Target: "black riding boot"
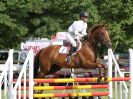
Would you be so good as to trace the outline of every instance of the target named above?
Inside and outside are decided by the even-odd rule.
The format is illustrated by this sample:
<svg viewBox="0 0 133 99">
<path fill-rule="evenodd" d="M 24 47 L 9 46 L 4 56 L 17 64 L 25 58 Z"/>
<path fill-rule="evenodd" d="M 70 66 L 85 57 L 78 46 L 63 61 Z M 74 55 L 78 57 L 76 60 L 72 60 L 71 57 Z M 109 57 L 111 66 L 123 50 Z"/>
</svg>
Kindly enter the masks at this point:
<svg viewBox="0 0 133 99">
<path fill-rule="evenodd" d="M 70 49 L 68 56 L 65 61 L 68 63 L 70 63 L 71 55 L 76 51 L 76 47 L 73 47 L 73 45 Z"/>
</svg>

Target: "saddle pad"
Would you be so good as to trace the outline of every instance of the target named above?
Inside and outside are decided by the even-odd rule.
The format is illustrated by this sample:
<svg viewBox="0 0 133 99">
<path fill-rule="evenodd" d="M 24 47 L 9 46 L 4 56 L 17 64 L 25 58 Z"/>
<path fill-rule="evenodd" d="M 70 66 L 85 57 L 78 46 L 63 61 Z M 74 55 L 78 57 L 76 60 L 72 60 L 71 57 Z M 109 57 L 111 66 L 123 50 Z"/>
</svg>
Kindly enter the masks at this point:
<svg viewBox="0 0 133 99">
<path fill-rule="evenodd" d="M 70 49 L 70 47 L 66 46 L 68 47 L 64 46 L 61 46 L 59 50 L 59 53 L 66 54 L 68 54 Z"/>
</svg>

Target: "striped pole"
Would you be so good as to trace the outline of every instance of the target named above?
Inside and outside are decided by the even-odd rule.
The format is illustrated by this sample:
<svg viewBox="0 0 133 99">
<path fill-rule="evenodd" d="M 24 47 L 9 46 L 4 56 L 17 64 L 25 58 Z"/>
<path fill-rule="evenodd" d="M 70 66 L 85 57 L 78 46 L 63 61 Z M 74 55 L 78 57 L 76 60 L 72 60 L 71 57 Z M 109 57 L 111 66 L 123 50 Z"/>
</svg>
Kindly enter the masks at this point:
<svg viewBox="0 0 133 99">
<path fill-rule="evenodd" d="M 74 82 L 97 82 L 98 78 L 68 78 L 64 79 L 34 79 L 35 82 L 40 83 L 64 83 L 71 82 L 69 83 Z M 112 81 L 128 81 L 131 79 L 128 77 L 119 77 L 115 78 L 109 78 L 105 81 L 107 82 Z M 104 82 L 104 78 L 102 78 L 101 82 Z"/>
<path fill-rule="evenodd" d="M 108 85 L 82 85 L 78 86 L 76 85 L 74 86 L 34 86 L 34 88 L 32 89 L 37 90 L 61 90 L 74 89 L 95 89 L 104 88 L 108 88 Z M 26 87 L 27 91 L 29 88 L 30 87 Z M 23 87 L 20 88 L 23 90 Z"/>
<path fill-rule="evenodd" d="M 40 98 L 53 97 L 76 97 L 89 96 L 108 96 L 109 94 L 109 92 L 89 92 L 87 93 L 62 93 L 48 94 L 33 94 L 33 97 L 36 98 Z M 21 98 L 23 98 L 23 95 L 21 95 Z M 26 95 L 26 97 L 29 97 L 29 95 Z"/>
<path fill-rule="evenodd" d="M 98 78 L 64 78 L 66 79 L 62 78 L 60 79 L 34 79 L 34 82 L 39 83 L 67 83 L 70 82 L 68 83 L 77 82 L 97 82 Z M 101 81 L 102 82 L 106 82 L 113 81 L 129 81 L 130 79 L 130 77 L 117 77 L 115 78 L 109 78 L 105 81 L 104 80 L 106 79 L 102 78 Z M 26 82 L 29 82 L 29 80 L 26 80 Z M 20 81 L 25 82 L 23 80 Z M 15 79 L 14 82 L 16 81 Z"/>
</svg>

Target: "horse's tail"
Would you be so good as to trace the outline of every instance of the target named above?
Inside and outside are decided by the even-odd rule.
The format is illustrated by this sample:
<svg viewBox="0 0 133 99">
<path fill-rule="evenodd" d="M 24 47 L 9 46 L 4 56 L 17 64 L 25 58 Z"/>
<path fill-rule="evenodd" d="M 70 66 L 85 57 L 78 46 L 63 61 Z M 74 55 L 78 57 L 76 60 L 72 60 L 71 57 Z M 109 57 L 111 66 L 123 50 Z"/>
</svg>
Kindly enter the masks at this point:
<svg viewBox="0 0 133 99">
<path fill-rule="evenodd" d="M 35 56 L 34 61 L 34 78 L 37 77 L 38 73 L 39 65 L 39 58 L 41 51 L 42 53 L 42 48 Z"/>
</svg>

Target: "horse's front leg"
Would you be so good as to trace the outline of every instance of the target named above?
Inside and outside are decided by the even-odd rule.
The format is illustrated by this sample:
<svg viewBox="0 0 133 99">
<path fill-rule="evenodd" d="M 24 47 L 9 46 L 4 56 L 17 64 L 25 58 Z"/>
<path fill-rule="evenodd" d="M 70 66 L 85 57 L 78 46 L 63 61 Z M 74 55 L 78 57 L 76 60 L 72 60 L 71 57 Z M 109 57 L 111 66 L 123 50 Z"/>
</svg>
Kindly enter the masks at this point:
<svg viewBox="0 0 133 99">
<path fill-rule="evenodd" d="M 99 68 L 99 76 L 98 80 L 99 82 L 102 78 L 103 76 L 106 80 L 107 68 L 107 66 L 103 64 L 101 64 L 101 63 L 97 61 L 96 63 L 90 62 L 88 59 L 87 64 L 88 69 L 90 67 L 95 68 Z M 104 68 L 104 73 L 103 71 Z"/>
<path fill-rule="evenodd" d="M 99 71 L 99 78 L 96 80 L 100 83 L 103 77 L 105 77 L 104 73 L 106 72 L 103 73 L 102 63 L 101 65 L 101 63 L 97 63 L 98 65 L 97 64 Z"/>
<path fill-rule="evenodd" d="M 105 82 L 107 79 L 107 74 L 108 70 L 107 65 L 101 64 L 102 67 L 104 71 L 102 72 L 104 77 Z"/>
<path fill-rule="evenodd" d="M 96 60 L 96 63 L 100 64 L 99 67 L 100 65 L 99 69 L 99 73 L 100 71 L 103 78 L 104 77 L 105 82 L 107 79 L 107 72 L 108 70 L 107 65 L 100 63 L 100 61 L 98 57 Z"/>
</svg>

